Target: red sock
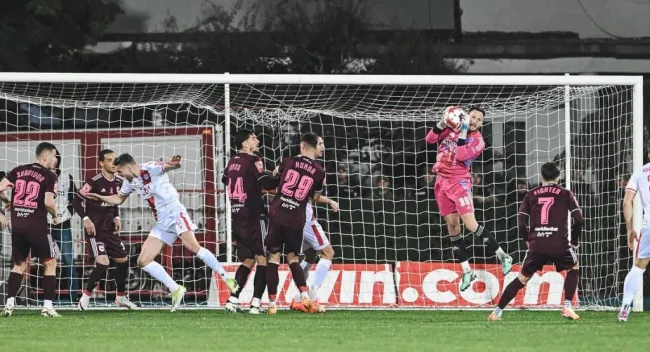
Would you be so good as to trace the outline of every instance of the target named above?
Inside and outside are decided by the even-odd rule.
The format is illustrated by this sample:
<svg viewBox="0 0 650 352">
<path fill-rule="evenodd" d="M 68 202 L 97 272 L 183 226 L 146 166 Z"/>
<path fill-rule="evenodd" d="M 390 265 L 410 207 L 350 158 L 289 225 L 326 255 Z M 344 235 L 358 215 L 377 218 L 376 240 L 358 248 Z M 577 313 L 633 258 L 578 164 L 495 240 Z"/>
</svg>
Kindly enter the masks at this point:
<svg viewBox="0 0 650 352">
<path fill-rule="evenodd" d="M 304 292 L 308 290 L 307 287 L 303 269 L 302 268 L 298 262 L 294 262 L 290 264 L 291 274 L 292 272 L 293 279 L 300 292 Z"/>
</svg>

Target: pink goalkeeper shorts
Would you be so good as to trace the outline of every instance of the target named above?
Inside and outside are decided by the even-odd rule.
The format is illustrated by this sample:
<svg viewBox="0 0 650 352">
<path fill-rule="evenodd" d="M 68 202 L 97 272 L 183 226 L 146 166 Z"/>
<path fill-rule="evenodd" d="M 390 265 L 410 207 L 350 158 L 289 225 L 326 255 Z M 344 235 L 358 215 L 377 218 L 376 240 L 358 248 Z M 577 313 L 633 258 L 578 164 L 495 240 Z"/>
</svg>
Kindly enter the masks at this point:
<svg viewBox="0 0 650 352">
<path fill-rule="evenodd" d="M 438 176 L 434 188 L 434 194 L 442 217 L 455 213 L 462 215 L 470 213 L 474 211 L 471 192 L 472 186 L 470 180 L 449 180 Z"/>
</svg>

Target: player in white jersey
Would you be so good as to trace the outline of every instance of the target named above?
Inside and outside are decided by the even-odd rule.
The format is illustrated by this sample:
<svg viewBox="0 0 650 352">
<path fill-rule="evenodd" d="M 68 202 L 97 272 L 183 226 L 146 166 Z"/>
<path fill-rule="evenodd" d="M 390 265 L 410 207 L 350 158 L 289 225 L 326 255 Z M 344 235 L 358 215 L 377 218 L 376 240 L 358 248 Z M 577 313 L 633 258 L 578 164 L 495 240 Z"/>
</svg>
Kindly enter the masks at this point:
<svg viewBox="0 0 650 352">
<path fill-rule="evenodd" d="M 172 246 L 179 237 L 185 247 L 205 263 L 225 281 L 231 292 L 235 292 L 238 288 L 235 280 L 226 278 L 226 272 L 213 253 L 201 246 L 196 239 L 194 232 L 197 227 L 191 220 L 184 205 L 180 203 L 178 193 L 170 181 L 166 173 L 180 168 L 180 156 L 175 156 L 168 162 L 151 162 L 138 165 L 130 154 L 121 154 L 114 162 L 117 174 L 126 179 L 117 195 L 103 196 L 96 194 L 88 194 L 87 197 L 118 205 L 123 203 L 131 193 L 135 192 L 147 201 L 153 212 L 157 222 L 144 243 L 137 261 L 141 268 L 166 286 L 172 294 L 172 312 L 179 306 L 186 291 L 184 287 L 176 283 L 163 266 L 154 261 L 165 245 Z"/>
<path fill-rule="evenodd" d="M 624 284 L 624 291 L 622 305 L 618 318 L 619 321 L 627 321 L 630 312 L 633 299 L 636 293 L 643 283 L 643 275 L 650 261 L 650 162 L 634 172 L 627 184 L 623 205 L 623 210 L 627 229 L 628 245 L 631 250 L 634 250 L 634 244 L 637 239 L 637 234 L 633 227 L 633 203 L 635 195 L 638 193 L 643 206 L 644 216 L 636 250 L 634 266 L 626 276 Z"/>
<path fill-rule="evenodd" d="M 303 232 L 303 248 L 304 258 L 301 264 L 305 274 L 305 278 L 308 278 L 310 269 L 320 252 L 320 259 L 317 265 L 313 279 L 309 291 L 310 299 L 313 304 L 310 310 L 302 306 L 300 294 L 299 292 L 291 304 L 291 309 L 309 313 L 320 312 L 324 312 L 324 308 L 319 303 L 317 299 L 318 294 L 318 290 L 323 283 L 332 264 L 332 260 L 335 253 L 325 233 L 316 218 L 314 209 L 312 203 L 308 203 L 306 209 L 306 220 Z M 316 202 L 318 204 L 328 204 L 334 212 L 339 212 L 339 204 L 333 200 L 321 195 Z M 318 137 L 318 142 L 316 150 L 316 157 L 321 158 L 324 152 L 324 141 L 322 137 Z"/>
</svg>

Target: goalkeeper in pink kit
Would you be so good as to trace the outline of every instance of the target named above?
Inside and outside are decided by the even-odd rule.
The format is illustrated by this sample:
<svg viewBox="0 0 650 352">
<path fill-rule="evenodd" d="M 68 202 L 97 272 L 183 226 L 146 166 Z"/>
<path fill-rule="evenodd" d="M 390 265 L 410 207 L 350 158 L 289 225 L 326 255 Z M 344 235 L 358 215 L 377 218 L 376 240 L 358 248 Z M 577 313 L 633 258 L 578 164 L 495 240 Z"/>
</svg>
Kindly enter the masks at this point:
<svg viewBox="0 0 650 352">
<path fill-rule="evenodd" d="M 438 123 L 426 136 L 426 142 L 430 144 L 438 143 L 438 150 L 437 159 L 432 171 L 438 175 L 434 187 L 435 197 L 441 214 L 444 218 L 448 228 L 450 238 L 455 256 L 461 263 L 463 274 L 460 287 L 461 291 L 465 291 L 476 277 L 469 264 L 466 246 L 460 226 L 460 220 L 465 225 L 466 229 L 482 240 L 489 252 L 494 252 L 500 260 L 503 274 L 509 273 L 512 266 L 512 258 L 506 253 L 502 249 L 492 233 L 482 225 L 478 224 L 474 214 L 470 169 L 472 161 L 482 153 L 485 147 L 485 143 L 479 130 L 482 126 L 485 113 L 481 108 L 471 107 L 467 113 L 458 107 L 450 107 L 445 109 L 443 116 Z M 459 116 L 459 120 L 454 119 Z"/>
</svg>

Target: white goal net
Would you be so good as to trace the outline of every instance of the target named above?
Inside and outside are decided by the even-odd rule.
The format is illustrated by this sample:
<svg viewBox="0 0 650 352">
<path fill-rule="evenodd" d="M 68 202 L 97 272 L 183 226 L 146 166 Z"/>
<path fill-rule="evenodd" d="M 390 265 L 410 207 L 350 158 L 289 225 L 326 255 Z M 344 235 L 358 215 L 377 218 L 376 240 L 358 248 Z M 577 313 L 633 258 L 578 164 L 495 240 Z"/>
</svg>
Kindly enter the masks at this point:
<svg viewBox="0 0 650 352">
<path fill-rule="evenodd" d="M 633 256 L 625 247 L 625 233 L 622 226 L 622 179 L 641 163 L 638 150 L 643 148 L 637 129 L 641 129 L 637 77 L 495 77 L 269 76 L 79 75 L 54 75 L 0 77 L 0 144 L 0 172 L 31 161 L 38 142 L 53 141 L 63 156 L 62 173 L 71 176 L 76 188 L 99 171 L 97 155 L 101 149 L 113 149 L 117 154 L 128 152 L 141 162 L 166 159 L 177 153 L 183 156 L 183 168 L 169 174 L 198 229 L 197 236 L 205 247 L 215 252 L 233 275 L 237 266 L 220 175 L 231 152 L 231 137 L 238 128 L 249 128 L 259 136 L 265 167 L 271 171 L 282 158 L 297 154 L 300 134 L 311 130 L 324 137 L 326 149 L 322 162 L 328 174 L 326 194 L 340 203 L 339 214 L 319 206 L 316 213 L 336 252 L 333 267 L 319 293 L 320 301 L 333 307 L 410 308 L 489 307 L 496 303 L 506 284 L 517 276 L 519 266 L 503 278 L 495 257 L 469 236 L 466 240 L 478 280 L 465 292 L 459 292 L 460 267 L 455 261 L 433 193 L 434 176 L 430 171 L 436 156 L 436 145 L 427 145 L 424 138 L 444 107 L 477 105 L 487 111 L 482 132 L 488 147 L 472 165 L 474 202 L 477 219 L 488 228 L 519 265 L 525 256 L 525 245 L 516 232 L 516 215 L 525 191 L 538 184 L 537 171 L 543 162 L 555 161 L 562 167 L 564 183 L 576 193 L 587 220 L 579 252 L 581 276 L 577 299 L 584 308 L 618 307 L 624 278 Z M 131 300 L 147 307 L 168 307 L 171 298 L 165 288 L 135 266 L 141 244 L 155 222 L 147 204 L 134 195 L 119 209 L 123 224 L 121 236 L 130 256 L 131 270 L 127 287 Z M 76 303 L 94 263 L 78 215 L 72 216 L 70 232 L 55 230 L 60 250 L 57 301 L 61 307 Z M 188 307 L 223 305 L 228 293 L 201 261 L 196 261 L 179 243 L 163 251 L 157 260 L 190 290 L 184 301 Z M 548 267 L 538 273 L 512 304 L 519 307 L 551 307 L 563 304 L 563 275 Z M 32 259 L 18 299 L 24 305 L 40 305 L 42 266 Z M 111 307 L 116 293 L 111 269 L 95 291 L 92 304 L 98 307 Z M 296 289 L 287 269 L 281 266 L 279 301 L 288 305 Z M 2 237 L 1 278 L 4 282 L 11 267 L 11 235 L 6 230 Z M 244 304 L 252 295 L 252 278 L 240 297 Z"/>
</svg>

